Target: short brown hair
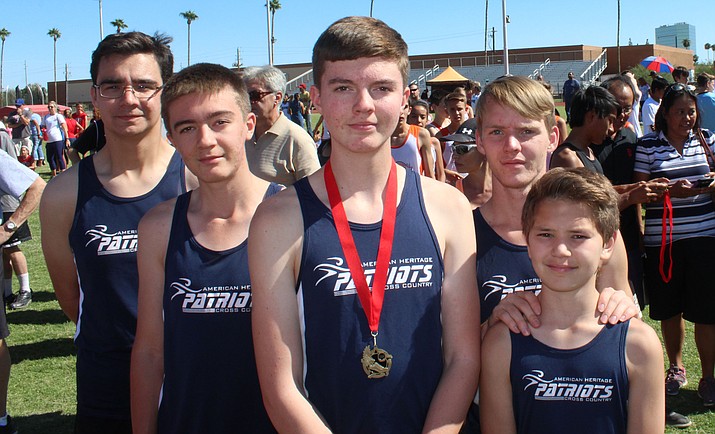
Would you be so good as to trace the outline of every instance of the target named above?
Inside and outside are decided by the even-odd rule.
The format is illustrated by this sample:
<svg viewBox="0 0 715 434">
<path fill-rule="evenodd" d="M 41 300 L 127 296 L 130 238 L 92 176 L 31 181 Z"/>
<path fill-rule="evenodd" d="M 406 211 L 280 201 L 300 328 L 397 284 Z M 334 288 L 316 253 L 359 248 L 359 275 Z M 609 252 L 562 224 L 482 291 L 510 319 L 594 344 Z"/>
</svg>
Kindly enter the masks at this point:
<svg viewBox="0 0 715 434">
<path fill-rule="evenodd" d="M 591 210 L 590 218 L 599 233 L 605 241 L 609 239 L 615 234 L 619 227 L 618 195 L 607 178 L 599 173 L 582 167 L 578 168 L 555 168 L 550 170 L 537 181 L 528 193 L 522 212 L 522 230 L 527 238 L 533 226 L 537 207 L 541 203 L 546 200 L 562 200 L 584 205 Z"/>
<path fill-rule="evenodd" d="M 478 120 L 478 130 L 483 124 L 482 120 L 487 111 L 487 104 L 496 103 L 515 110 L 523 117 L 534 120 L 543 120 L 548 129 L 556 126 L 554 113 L 555 107 L 552 95 L 544 87 L 541 83 L 525 77 L 513 76 L 505 76 L 497 79 L 486 85 L 477 101 L 475 116 Z"/>
<path fill-rule="evenodd" d="M 330 25 L 321 35 L 314 46 L 312 60 L 315 79 L 315 85 L 319 87 L 324 71 L 325 62 L 330 61 L 353 60 L 374 57 L 394 61 L 397 65 L 401 73 L 404 85 L 408 83 L 409 65 L 407 45 L 399 33 L 380 20 L 372 18 L 352 16 L 343 18 Z"/>
<path fill-rule="evenodd" d="M 171 77 L 164 86 L 161 96 L 161 110 L 166 129 L 171 133 L 171 127 L 168 113 L 168 109 L 171 103 L 180 97 L 194 93 L 218 93 L 228 87 L 236 93 L 236 100 L 244 119 L 251 109 L 245 83 L 241 75 L 221 65 L 206 63 L 198 63 L 185 68 Z"/>
<path fill-rule="evenodd" d="M 446 106 L 449 102 L 453 101 L 462 102 L 466 104 L 466 95 L 463 90 L 461 92 L 457 90 L 449 94 L 444 98 L 443 102 Z"/>
</svg>

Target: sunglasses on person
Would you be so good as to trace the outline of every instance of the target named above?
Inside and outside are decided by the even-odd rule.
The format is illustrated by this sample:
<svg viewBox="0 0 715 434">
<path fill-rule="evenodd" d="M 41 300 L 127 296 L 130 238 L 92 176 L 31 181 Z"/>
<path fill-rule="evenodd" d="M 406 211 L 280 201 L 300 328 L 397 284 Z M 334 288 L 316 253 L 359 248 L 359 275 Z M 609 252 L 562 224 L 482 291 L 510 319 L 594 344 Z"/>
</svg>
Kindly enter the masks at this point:
<svg viewBox="0 0 715 434">
<path fill-rule="evenodd" d="M 453 153 L 457 155 L 464 155 L 473 150 L 478 146 L 475 144 L 453 144 L 452 147 Z"/>
<path fill-rule="evenodd" d="M 253 90 L 249 92 L 248 93 L 250 101 L 251 102 L 253 103 L 261 101 L 264 97 L 275 92 L 271 91 L 267 91 L 263 92 L 261 91 Z"/>
<path fill-rule="evenodd" d="M 695 97 L 696 95 L 685 85 L 681 83 L 676 83 L 669 85 L 664 95 L 664 98 L 668 96 L 670 93 L 674 92 L 678 92 L 687 93 L 691 96 Z"/>
</svg>

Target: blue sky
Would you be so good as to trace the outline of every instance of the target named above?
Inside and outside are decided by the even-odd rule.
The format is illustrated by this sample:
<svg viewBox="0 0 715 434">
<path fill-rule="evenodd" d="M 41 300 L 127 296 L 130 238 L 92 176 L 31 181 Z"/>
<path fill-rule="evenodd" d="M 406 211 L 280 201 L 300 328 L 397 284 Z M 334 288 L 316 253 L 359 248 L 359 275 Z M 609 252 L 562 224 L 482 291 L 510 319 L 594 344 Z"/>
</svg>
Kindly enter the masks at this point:
<svg viewBox="0 0 715 434">
<path fill-rule="evenodd" d="M 104 35 L 116 31 L 109 23 L 120 17 L 131 29 L 151 33 L 161 31 L 174 37 L 175 71 L 187 65 L 187 24 L 178 13 L 192 9 L 200 18 L 191 24 L 192 47 L 191 62 L 211 62 L 230 66 L 236 59 L 236 52 L 239 48 L 244 66 L 268 64 L 265 0 L 217 0 L 201 2 L 194 0 L 159 1 L 153 0 L 103 0 Z M 73 0 L 69 3 L 35 2 L 23 3 L 24 13 L 6 7 L 0 17 L 0 25 L 11 32 L 5 43 L 3 86 L 25 85 L 25 62 L 28 82 L 45 84 L 53 78 L 53 42 L 47 33 L 50 28 L 58 28 L 63 36 L 57 41 L 57 80 L 64 80 L 64 65 L 69 64 L 69 79 L 89 78 L 90 55 L 99 41 L 99 0 Z M 507 12 L 512 20 L 508 30 L 509 47 L 514 48 L 579 44 L 610 46 L 616 43 L 616 0 L 591 3 L 545 0 L 507 0 Z M 484 1 L 375 0 L 373 14 L 398 30 L 409 45 L 410 54 L 422 54 L 478 50 L 484 49 Z M 276 14 L 276 42 L 274 58 L 276 64 L 310 62 L 312 46 L 319 35 L 330 23 L 343 16 L 369 14 L 370 0 L 333 1 L 319 0 L 281 0 L 282 8 Z M 674 7 L 672 1 L 652 0 L 646 3 L 622 0 L 621 44 L 655 42 L 655 27 L 684 21 L 696 26 L 697 53 L 703 60 L 707 58 L 703 46 L 706 42 L 715 43 L 712 8 L 709 14 L 693 12 L 706 9 L 707 0 L 692 1 L 688 8 Z M 501 1 L 491 0 L 489 7 L 489 27 L 496 26 L 496 49 L 502 49 Z"/>
</svg>

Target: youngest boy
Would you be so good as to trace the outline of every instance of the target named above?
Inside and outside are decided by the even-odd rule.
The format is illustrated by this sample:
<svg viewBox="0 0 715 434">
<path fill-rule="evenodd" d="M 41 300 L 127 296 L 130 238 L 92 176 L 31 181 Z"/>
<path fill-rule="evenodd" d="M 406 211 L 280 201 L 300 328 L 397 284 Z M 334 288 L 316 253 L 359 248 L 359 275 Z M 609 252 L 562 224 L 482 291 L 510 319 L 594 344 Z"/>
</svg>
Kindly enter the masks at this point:
<svg viewBox="0 0 715 434">
<path fill-rule="evenodd" d="M 600 266 L 611 256 L 618 227 L 618 196 L 604 176 L 583 168 L 566 169 L 558 168 L 546 173 L 529 192 L 522 212 L 522 225 L 533 267 L 542 281 L 540 328 L 530 328 L 531 336 L 513 334 L 501 323 L 488 331 L 483 346 L 480 407 L 483 433 L 551 433 L 555 432 L 604 433 L 651 433 L 664 431 L 664 395 L 662 374 L 663 358 L 660 344 L 654 330 L 637 320 L 606 326 L 598 323 L 599 314 L 594 310 L 598 297 L 595 282 Z"/>
</svg>

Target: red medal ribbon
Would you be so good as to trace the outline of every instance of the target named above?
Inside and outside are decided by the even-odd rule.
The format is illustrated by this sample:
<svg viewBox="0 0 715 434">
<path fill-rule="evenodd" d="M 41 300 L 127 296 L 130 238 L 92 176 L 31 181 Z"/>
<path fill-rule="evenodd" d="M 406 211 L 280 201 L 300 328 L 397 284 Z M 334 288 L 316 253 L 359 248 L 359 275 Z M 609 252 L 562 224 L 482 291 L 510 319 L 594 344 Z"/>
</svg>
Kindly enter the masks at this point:
<svg viewBox="0 0 715 434">
<path fill-rule="evenodd" d="M 377 333 L 384 299 L 385 288 L 393 243 L 397 203 L 397 189 L 396 166 L 393 159 L 387 182 L 383 210 L 382 225 L 372 290 L 368 287 L 361 261 L 354 240 L 343 205 L 341 196 L 329 160 L 324 169 L 324 179 L 333 216 L 340 243 L 353 279 L 361 304 L 368 320 L 369 327 L 374 337 Z"/>
<path fill-rule="evenodd" d="M 673 267 L 672 254 L 673 210 L 671 198 L 668 190 L 666 190 L 663 197 L 662 231 L 660 252 L 659 257 L 659 270 L 662 280 L 666 283 L 670 282 L 672 275 L 672 269 Z M 665 256 L 666 244 L 668 248 L 668 270 L 666 274 L 665 270 Z M 668 232 L 667 228 L 671 229 Z"/>
</svg>

